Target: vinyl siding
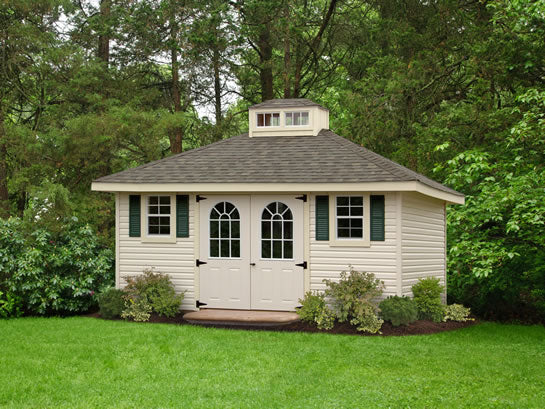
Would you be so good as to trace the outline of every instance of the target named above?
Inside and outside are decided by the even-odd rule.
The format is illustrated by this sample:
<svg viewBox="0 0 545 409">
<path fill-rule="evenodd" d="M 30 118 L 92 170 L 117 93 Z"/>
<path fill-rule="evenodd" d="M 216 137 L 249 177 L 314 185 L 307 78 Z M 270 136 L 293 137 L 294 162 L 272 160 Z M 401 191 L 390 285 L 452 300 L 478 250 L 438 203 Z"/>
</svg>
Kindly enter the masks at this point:
<svg viewBox="0 0 545 409">
<path fill-rule="evenodd" d="M 118 276 L 116 280 L 122 288 L 125 284 L 124 277 L 142 273 L 144 269 L 152 268 L 156 271 L 169 274 L 177 292 L 186 291 L 181 309 L 195 309 L 194 284 L 195 278 L 194 227 L 195 197 L 190 194 L 189 201 L 189 238 L 177 238 L 175 243 L 143 243 L 141 237 L 129 237 L 129 194 L 121 193 L 119 197 L 119 246 L 117 250 L 118 258 Z M 142 234 L 145 234 L 145 226 L 142 226 Z"/>
<path fill-rule="evenodd" d="M 325 286 L 322 279 L 331 279 L 338 280 L 340 273 L 344 270 L 348 270 L 350 265 L 359 271 L 373 272 L 385 285 L 384 295 L 395 295 L 397 289 L 396 258 L 398 243 L 396 235 L 396 193 L 384 193 L 385 197 L 385 241 L 372 241 L 369 247 L 330 246 L 329 241 L 316 241 L 315 198 L 315 193 L 310 196 L 310 290 L 323 290 Z M 335 234 L 334 230 L 330 232 L 331 238 Z"/>
<path fill-rule="evenodd" d="M 418 193 L 406 192 L 402 194 L 402 243 L 402 294 L 412 296 L 411 286 L 417 282 L 419 278 L 436 277 L 441 280 L 441 284 L 445 285 L 445 206 L 443 201 L 427 197 Z"/>
</svg>

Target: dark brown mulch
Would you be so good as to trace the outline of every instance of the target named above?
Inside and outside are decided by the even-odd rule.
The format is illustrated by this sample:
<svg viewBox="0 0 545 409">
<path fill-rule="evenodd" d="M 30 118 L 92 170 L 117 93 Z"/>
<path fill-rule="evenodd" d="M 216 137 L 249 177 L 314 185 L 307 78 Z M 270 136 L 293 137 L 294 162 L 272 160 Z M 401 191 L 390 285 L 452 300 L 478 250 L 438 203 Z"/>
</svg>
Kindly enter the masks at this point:
<svg viewBox="0 0 545 409">
<path fill-rule="evenodd" d="M 420 320 L 406 326 L 395 327 L 388 322 L 384 323 L 381 329 L 382 334 L 370 334 L 357 331 L 356 328 L 348 323 L 337 323 L 333 329 L 329 330 L 321 330 L 312 325 L 301 321 L 285 325 L 271 326 L 253 326 L 245 325 L 241 326 L 233 325 L 218 325 L 212 324 L 203 326 L 218 328 L 254 330 L 321 333 L 367 336 L 396 336 L 419 335 L 431 334 L 463 328 L 475 325 L 479 321 L 458 322 L 450 321 L 438 323 L 428 321 Z M 191 324 L 183 319 L 184 311 L 173 317 L 164 317 L 152 314 L 148 323 L 158 323 L 184 325 L 201 325 L 199 324 Z M 87 314 L 86 317 L 101 318 L 99 313 Z"/>
</svg>

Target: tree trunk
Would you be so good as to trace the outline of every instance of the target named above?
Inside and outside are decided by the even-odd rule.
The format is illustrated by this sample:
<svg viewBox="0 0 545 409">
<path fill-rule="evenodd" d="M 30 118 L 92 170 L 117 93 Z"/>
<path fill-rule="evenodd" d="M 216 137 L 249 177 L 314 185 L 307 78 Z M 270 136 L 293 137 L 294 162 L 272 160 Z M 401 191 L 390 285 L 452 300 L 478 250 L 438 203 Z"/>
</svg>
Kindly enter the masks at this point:
<svg viewBox="0 0 545 409">
<path fill-rule="evenodd" d="M 272 57 L 273 49 L 271 45 L 269 25 L 263 25 L 263 29 L 259 36 L 258 46 L 260 50 L 261 56 L 260 83 L 261 85 L 262 101 L 273 99 L 273 84 L 272 61 Z"/>
<path fill-rule="evenodd" d="M 214 86 L 215 108 L 215 114 L 216 126 L 220 126 L 222 121 L 222 115 L 221 86 L 220 63 L 220 54 L 217 43 L 214 47 L 213 54 L 214 81 Z"/>
<path fill-rule="evenodd" d="M 180 89 L 179 88 L 179 67 L 177 47 L 177 33 L 178 35 L 177 26 L 175 21 L 175 17 L 172 17 L 170 21 L 171 39 L 171 68 L 172 80 L 171 89 L 174 113 L 182 112 Z M 181 127 L 176 127 L 173 132 L 170 138 L 170 147 L 172 154 L 181 153 L 183 149 L 182 147 L 183 141 L 183 131 Z"/>
<path fill-rule="evenodd" d="M 98 40 L 98 49 L 97 54 L 98 58 L 104 62 L 108 65 L 110 57 L 110 39 L 109 34 L 106 33 L 109 31 L 109 22 L 108 22 L 111 10 L 111 4 L 112 0 L 101 0 L 100 3 L 101 29 Z"/>
<path fill-rule="evenodd" d="M 285 26 L 284 41 L 284 70 L 283 74 L 284 88 L 284 98 L 290 98 L 291 93 L 290 90 L 290 73 L 291 59 L 290 52 L 291 54 L 290 43 L 290 14 L 289 10 L 290 4 L 287 2 L 284 9 Z"/>
<path fill-rule="evenodd" d="M 4 115 L 0 110 L 0 217 L 7 217 L 9 214 L 9 197 L 7 185 L 7 155 L 6 138 L 4 126 Z"/>
</svg>

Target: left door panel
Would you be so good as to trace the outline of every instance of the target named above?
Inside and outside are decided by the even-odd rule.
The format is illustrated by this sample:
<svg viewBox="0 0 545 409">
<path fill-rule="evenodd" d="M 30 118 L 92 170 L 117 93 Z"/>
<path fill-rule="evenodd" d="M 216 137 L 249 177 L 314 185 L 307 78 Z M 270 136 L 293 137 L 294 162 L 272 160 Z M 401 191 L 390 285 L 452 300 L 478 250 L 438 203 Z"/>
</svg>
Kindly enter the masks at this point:
<svg viewBox="0 0 545 409">
<path fill-rule="evenodd" d="M 200 260 L 206 263 L 200 266 L 200 301 L 207 304 L 206 308 L 248 309 L 250 308 L 250 206 L 250 197 L 233 195 L 205 195 L 206 199 L 199 202 L 200 214 Z"/>
</svg>

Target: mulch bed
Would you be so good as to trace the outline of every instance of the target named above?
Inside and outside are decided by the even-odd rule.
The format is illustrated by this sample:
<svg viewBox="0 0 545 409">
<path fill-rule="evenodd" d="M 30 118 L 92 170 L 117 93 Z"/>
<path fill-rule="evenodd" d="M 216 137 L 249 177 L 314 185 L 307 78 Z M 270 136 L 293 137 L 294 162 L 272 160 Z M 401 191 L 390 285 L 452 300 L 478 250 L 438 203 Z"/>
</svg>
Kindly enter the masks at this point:
<svg viewBox="0 0 545 409">
<path fill-rule="evenodd" d="M 352 335 L 365 336 L 396 336 L 419 335 L 431 334 L 468 327 L 477 324 L 479 321 L 458 322 L 450 321 L 438 323 L 428 321 L 420 320 L 406 326 L 395 327 L 388 322 L 384 323 L 381 330 L 382 334 L 371 334 L 360 332 L 348 323 L 337 323 L 333 329 L 329 330 L 321 330 L 312 325 L 301 321 L 289 324 L 276 326 L 272 325 L 262 326 L 240 325 L 224 325 L 208 324 L 206 325 L 189 323 L 183 319 L 184 311 L 173 317 L 164 317 L 152 314 L 148 323 L 157 323 L 181 325 L 194 325 L 211 327 L 232 329 L 290 332 L 301 332 L 322 333 Z M 102 319 L 99 313 L 85 315 L 89 317 Z"/>
</svg>

